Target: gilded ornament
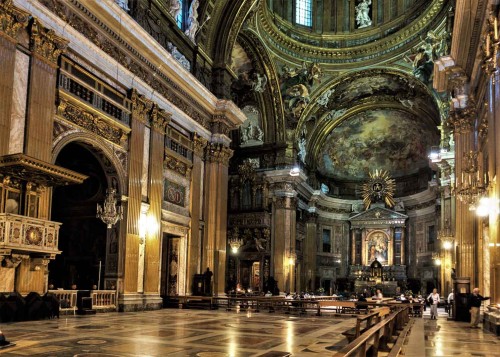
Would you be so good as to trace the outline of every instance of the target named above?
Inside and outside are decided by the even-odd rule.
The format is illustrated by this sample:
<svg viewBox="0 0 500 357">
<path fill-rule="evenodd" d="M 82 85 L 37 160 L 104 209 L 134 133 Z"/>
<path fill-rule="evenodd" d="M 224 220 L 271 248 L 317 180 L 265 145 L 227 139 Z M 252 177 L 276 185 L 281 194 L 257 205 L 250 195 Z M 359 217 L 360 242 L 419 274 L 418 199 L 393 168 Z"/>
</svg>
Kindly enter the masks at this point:
<svg viewBox="0 0 500 357">
<path fill-rule="evenodd" d="M 203 155 L 205 147 L 207 146 L 208 141 L 202 137 L 195 134 L 193 138 L 194 152 L 194 154 L 200 157 Z"/>
<path fill-rule="evenodd" d="M 379 201 L 385 202 L 386 206 L 392 207 L 396 204 L 393 197 L 395 190 L 395 180 L 390 177 L 388 171 L 378 170 L 374 170 L 376 171 L 369 174 L 370 177 L 368 181 L 363 184 L 362 193 L 363 201 L 366 210 L 369 209 L 372 203 Z"/>
<path fill-rule="evenodd" d="M 2 2 L 0 2 L 0 34 L 3 34 L 10 38 L 12 42 L 16 42 L 18 31 L 27 26 L 29 17 L 29 13 L 14 7 L 12 0 L 5 0 Z"/>
<path fill-rule="evenodd" d="M 151 124 L 153 129 L 159 132 L 163 135 L 165 135 L 166 129 L 167 126 L 170 121 L 171 117 L 171 114 L 166 112 L 165 110 L 159 108 L 157 104 L 155 103 L 152 110 L 151 115 Z"/>
<path fill-rule="evenodd" d="M 55 66 L 57 63 L 59 56 L 66 50 L 67 44 L 70 42 L 65 39 L 56 35 L 54 31 L 46 28 L 35 18 L 31 26 L 31 35 L 30 48 L 32 52 L 51 64 Z"/>
<path fill-rule="evenodd" d="M 70 121 L 81 127 L 118 145 L 121 145 L 123 141 L 127 138 L 127 134 L 122 129 L 112 126 L 109 122 L 98 116 L 84 110 L 65 100 L 61 100 L 58 106 L 58 110 L 57 111 L 58 115 L 69 121 Z"/>
<path fill-rule="evenodd" d="M 130 98 L 132 103 L 132 114 L 134 119 L 139 121 L 144 124 L 146 124 L 148 114 L 150 111 L 153 103 L 142 95 L 138 94 L 137 90 L 132 89 Z"/>
</svg>

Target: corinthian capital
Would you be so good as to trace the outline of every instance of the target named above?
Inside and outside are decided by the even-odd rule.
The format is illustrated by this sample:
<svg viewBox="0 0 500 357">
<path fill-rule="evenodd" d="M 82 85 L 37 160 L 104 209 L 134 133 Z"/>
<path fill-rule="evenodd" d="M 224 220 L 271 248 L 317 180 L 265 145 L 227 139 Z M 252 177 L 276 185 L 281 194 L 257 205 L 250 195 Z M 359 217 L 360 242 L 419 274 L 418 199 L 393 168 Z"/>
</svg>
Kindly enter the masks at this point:
<svg viewBox="0 0 500 357">
<path fill-rule="evenodd" d="M 13 6 L 13 0 L 0 0 L 0 34 L 8 37 L 11 41 L 16 42 L 16 38 L 19 30 L 25 27 L 28 23 L 29 13 L 21 10 Z"/>
<path fill-rule="evenodd" d="M 193 140 L 194 150 L 194 154 L 200 157 L 202 157 L 204 152 L 205 147 L 206 148 L 208 141 L 202 137 L 195 134 Z"/>
<path fill-rule="evenodd" d="M 141 95 L 133 88 L 131 92 L 132 110 L 132 114 L 134 119 L 139 121 L 144 124 L 148 123 L 147 122 L 147 116 L 150 111 L 152 106 L 152 102 Z"/>
<path fill-rule="evenodd" d="M 205 152 L 205 160 L 209 162 L 216 162 L 221 163 L 226 166 L 230 165 L 229 164 L 229 160 L 233 154 L 233 150 L 230 149 L 219 143 L 211 143 L 206 146 Z"/>
<path fill-rule="evenodd" d="M 59 36 L 57 36 L 53 30 L 45 28 L 38 19 L 34 18 L 30 31 L 31 36 L 30 41 L 30 48 L 34 55 L 42 59 L 46 62 L 56 67 L 59 56 L 65 51 L 69 41 Z"/>
<path fill-rule="evenodd" d="M 171 118 L 171 114 L 166 112 L 165 110 L 159 108 L 157 104 L 155 103 L 151 112 L 151 125 L 153 129 L 154 130 L 161 133 L 163 136 L 166 132 L 166 127 L 170 121 Z"/>
<path fill-rule="evenodd" d="M 469 133 L 473 130 L 476 117 L 477 113 L 474 103 L 470 100 L 468 106 L 464 108 L 460 108 L 450 111 L 446 124 L 452 129 L 455 134 L 464 134 Z"/>
</svg>

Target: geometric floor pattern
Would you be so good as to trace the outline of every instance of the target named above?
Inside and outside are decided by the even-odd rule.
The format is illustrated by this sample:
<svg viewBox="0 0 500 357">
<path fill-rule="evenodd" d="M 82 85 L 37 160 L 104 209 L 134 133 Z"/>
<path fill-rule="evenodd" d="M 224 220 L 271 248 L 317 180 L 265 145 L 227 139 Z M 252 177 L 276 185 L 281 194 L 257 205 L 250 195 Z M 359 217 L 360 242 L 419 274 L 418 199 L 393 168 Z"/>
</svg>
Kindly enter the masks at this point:
<svg viewBox="0 0 500 357">
<path fill-rule="evenodd" d="M 0 324 L 0 329 L 8 340 L 17 344 L 13 347 L 0 350 L 0 356 L 100 357 L 137 356 L 222 357 L 243 356 L 281 357 L 288 356 L 330 356 L 348 342 L 341 333 L 355 325 L 355 319 L 349 316 L 337 317 L 325 314 L 319 317 L 309 315 L 299 316 L 262 312 L 233 311 L 227 312 L 223 310 L 164 309 L 155 311 L 120 313 L 105 313 L 87 316 L 63 316 L 59 319 Z M 430 320 L 428 315 L 417 319 L 405 350 L 406 356 L 500 356 L 500 338 L 479 329 L 469 329 L 466 322 L 447 321 L 445 313 L 436 320 Z"/>
</svg>

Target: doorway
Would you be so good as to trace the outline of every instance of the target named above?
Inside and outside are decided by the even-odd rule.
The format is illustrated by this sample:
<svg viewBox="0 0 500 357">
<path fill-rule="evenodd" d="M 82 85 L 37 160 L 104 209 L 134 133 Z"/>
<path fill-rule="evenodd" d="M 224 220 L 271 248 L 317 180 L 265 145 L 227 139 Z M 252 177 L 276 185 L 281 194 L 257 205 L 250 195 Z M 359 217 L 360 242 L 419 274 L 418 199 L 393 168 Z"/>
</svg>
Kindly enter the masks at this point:
<svg viewBox="0 0 500 357">
<path fill-rule="evenodd" d="M 161 271 L 160 294 L 164 301 L 171 297 L 177 296 L 179 292 L 178 290 L 179 250 L 181 239 L 181 237 L 165 233 L 164 232 L 162 242 L 161 256 L 162 258 Z"/>
<path fill-rule="evenodd" d="M 117 242 L 118 233 L 116 227 L 108 232 L 104 223 L 96 217 L 96 207 L 98 203 L 102 205 L 108 185 L 108 181 L 101 162 L 96 155 L 95 149 L 82 143 L 73 142 L 65 146 L 58 155 L 55 164 L 89 176 L 82 184 L 58 187 L 53 190 L 51 220 L 62 223 L 59 234 L 59 248 L 62 252 L 49 265 L 49 284 L 53 284 L 55 288 L 70 289 L 76 285 L 76 289 L 88 289 L 103 288 L 104 276 L 106 264 L 106 246 L 108 236 L 114 235 L 115 240 L 112 249 L 118 253 Z M 101 283 L 100 287 L 96 286 Z"/>
</svg>

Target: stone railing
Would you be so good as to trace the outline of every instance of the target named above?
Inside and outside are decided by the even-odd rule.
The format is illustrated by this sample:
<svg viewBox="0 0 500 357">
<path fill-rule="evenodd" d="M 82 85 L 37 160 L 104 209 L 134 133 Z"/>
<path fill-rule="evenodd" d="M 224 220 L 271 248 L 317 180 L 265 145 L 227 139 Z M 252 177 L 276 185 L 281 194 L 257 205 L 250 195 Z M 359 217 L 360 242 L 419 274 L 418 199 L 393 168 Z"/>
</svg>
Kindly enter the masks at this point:
<svg viewBox="0 0 500 357">
<path fill-rule="evenodd" d="M 92 304 L 94 309 L 111 309 L 116 308 L 116 290 L 91 290 Z"/>
<path fill-rule="evenodd" d="M 58 246 L 59 230 L 61 225 L 60 223 L 18 215 L 2 213 L 0 216 L 0 251 L 3 254 L 9 254 L 14 251 L 21 252 L 32 252 L 47 253 L 52 255 L 59 254 Z"/>
<path fill-rule="evenodd" d="M 51 294 L 55 295 L 59 301 L 60 305 L 60 310 L 63 311 L 71 311 L 76 312 L 77 302 L 77 291 L 75 290 L 49 290 L 48 292 Z"/>
</svg>

